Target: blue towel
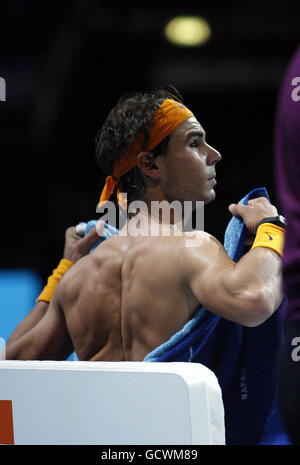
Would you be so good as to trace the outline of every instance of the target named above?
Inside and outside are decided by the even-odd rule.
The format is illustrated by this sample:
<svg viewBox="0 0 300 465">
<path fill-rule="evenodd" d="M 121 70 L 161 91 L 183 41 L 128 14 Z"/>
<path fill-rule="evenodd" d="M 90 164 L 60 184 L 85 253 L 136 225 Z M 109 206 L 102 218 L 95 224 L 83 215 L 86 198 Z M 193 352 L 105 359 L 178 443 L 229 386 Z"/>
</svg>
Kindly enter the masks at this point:
<svg viewBox="0 0 300 465">
<path fill-rule="evenodd" d="M 278 353 L 283 336 L 282 327 L 282 311 L 286 303 L 285 298 L 279 308 L 270 318 L 258 327 L 250 328 L 225 320 L 202 307 L 197 311 L 192 319 L 166 342 L 155 349 L 145 357 L 144 361 L 161 362 L 181 361 L 186 362 L 197 362 L 206 366 L 214 372 L 218 379 L 222 391 L 225 413 L 226 444 L 232 445 L 245 444 L 257 445 L 259 444 L 276 445 L 291 444 L 285 431 L 278 412 L 276 389 L 276 374 Z M 225 249 L 229 256 L 236 262 L 242 257 L 245 252 L 244 242 L 246 229 L 243 221 L 236 217 L 232 217 L 225 231 L 224 244 Z M 249 199 L 263 196 L 269 198 L 266 188 L 257 188 L 247 194 L 239 203 L 247 204 Z M 107 238 L 112 233 L 107 229 Z"/>
<path fill-rule="evenodd" d="M 107 239 L 119 233 L 119 230 L 113 226 L 108 224 L 109 223 L 105 223 L 104 231 L 103 232 L 103 236 L 99 237 L 99 238 L 91 248 L 90 253 L 101 243 L 106 239 Z M 85 236 L 96 224 L 98 220 L 91 220 L 86 223 L 84 234 Z"/>
</svg>

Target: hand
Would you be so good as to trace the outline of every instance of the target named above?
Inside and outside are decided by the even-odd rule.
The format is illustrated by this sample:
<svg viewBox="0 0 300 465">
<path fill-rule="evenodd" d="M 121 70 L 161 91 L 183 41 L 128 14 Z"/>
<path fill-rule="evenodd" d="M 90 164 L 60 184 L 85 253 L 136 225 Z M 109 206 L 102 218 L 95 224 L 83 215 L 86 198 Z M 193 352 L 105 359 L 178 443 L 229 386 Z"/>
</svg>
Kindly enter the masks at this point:
<svg viewBox="0 0 300 465">
<path fill-rule="evenodd" d="M 250 233 L 255 235 L 258 223 L 263 219 L 269 217 L 278 216 L 277 208 L 270 203 L 265 197 L 260 197 L 249 200 L 248 205 L 238 204 L 232 204 L 228 206 L 229 210 L 234 216 L 238 216 L 242 218 L 246 226 Z"/>
<path fill-rule="evenodd" d="M 94 226 L 84 237 L 80 237 L 76 232 L 76 228 L 73 226 L 68 228 L 65 233 L 65 244 L 63 257 L 69 260 L 74 263 L 84 256 L 88 254 L 90 249 L 93 245 L 99 238 L 104 228 L 104 222 L 100 220 L 97 224 L 97 230 Z"/>
</svg>

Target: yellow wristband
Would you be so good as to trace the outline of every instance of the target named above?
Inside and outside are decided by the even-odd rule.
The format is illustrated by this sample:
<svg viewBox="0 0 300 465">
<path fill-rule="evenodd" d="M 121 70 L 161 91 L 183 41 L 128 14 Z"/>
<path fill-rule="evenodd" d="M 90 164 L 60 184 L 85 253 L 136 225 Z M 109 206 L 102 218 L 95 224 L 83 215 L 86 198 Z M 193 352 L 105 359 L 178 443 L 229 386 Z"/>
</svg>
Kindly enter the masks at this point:
<svg viewBox="0 0 300 465">
<path fill-rule="evenodd" d="M 257 230 L 255 239 L 251 249 L 258 247 L 265 247 L 269 248 L 273 250 L 282 257 L 283 253 L 285 230 L 279 226 L 275 225 L 272 223 L 262 223 Z"/>
<path fill-rule="evenodd" d="M 53 273 L 48 279 L 47 285 L 45 287 L 42 292 L 37 299 L 37 302 L 42 301 L 50 302 L 56 287 L 59 281 L 66 272 L 73 264 L 70 260 L 64 259 L 62 259 L 59 264 L 57 268 L 53 270 Z"/>
</svg>

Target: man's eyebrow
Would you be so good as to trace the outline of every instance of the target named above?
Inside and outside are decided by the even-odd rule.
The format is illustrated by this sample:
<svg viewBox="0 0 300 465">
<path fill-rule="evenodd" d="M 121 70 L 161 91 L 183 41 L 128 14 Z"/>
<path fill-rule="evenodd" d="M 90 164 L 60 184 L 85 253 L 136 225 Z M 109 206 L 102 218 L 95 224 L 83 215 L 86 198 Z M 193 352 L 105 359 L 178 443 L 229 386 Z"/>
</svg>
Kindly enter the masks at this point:
<svg viewBox="0 0 300 465">
<path fill-rule="evenodd" d="M 185 138 L 185 142 L 188 142 L 191 138 L 195 137 L 204 138 L 206 134 L 204 130 L 192 130 L 187 134 Z"/>
</svg>

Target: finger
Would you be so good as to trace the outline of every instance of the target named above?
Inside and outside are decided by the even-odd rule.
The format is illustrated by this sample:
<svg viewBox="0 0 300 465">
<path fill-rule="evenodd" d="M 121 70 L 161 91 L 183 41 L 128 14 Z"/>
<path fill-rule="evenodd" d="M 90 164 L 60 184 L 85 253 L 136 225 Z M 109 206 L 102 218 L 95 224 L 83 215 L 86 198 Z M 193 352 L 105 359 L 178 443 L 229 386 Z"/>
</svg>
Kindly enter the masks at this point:
<svg viewBox="0 0 300 465">
<path fill-rule="evenodd" d="M 87 248 L 88 250 L 98 239 L 99 241 L 99 235 L 95 226 L 81 239 L 81 246 L 83 246 Z"/>
<path fill-rule="evenodd" d="M 241 216 L 245 210 L 246 206 L 241 204 L 230 204 L 228 208 L 232 215 L 237 216 Z"/>
<path fill-rule="evenodd" d="M 74 226 L 71 226 L 67 228 L 65 232 L 65 236 L 68 236 L 74 233 L 75 231 L 76 233 L 76 230 Z"/>
<path fill-rule="evenodd" d="M 248 205 L 254 205 L 258 203 L 266 202 L 268 200 L 264 197 L 256 197 L 258 198 L 249 199 L 248 201 Z"/>
<path fill-rule="evenodd" d="M 81 239 L 81 237 L 77 234 L 76 229 L 75 227 L 70 227 L 66 230 L 65 237 L 65 244 L 69 244 L 75 241 L 75 242 Z"/>
</svg>

